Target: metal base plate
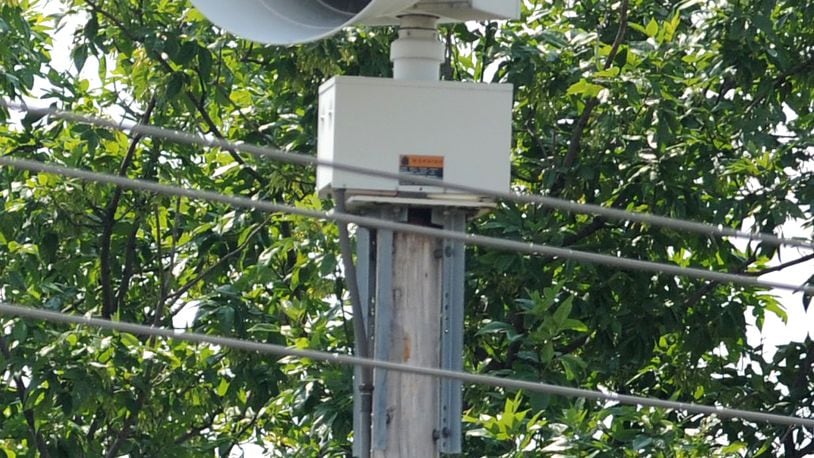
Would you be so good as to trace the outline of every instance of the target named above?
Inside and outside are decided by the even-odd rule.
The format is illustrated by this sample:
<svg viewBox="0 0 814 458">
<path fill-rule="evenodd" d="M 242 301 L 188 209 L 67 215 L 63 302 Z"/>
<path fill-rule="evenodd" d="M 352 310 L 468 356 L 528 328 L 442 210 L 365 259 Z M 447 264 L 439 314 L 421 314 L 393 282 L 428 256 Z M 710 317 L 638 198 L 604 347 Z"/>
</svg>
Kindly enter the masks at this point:
<svg viewBox="0 0 814 458">
<path fill-rule="evenodd" d="M 473 213 L 481 214 L 489 212 L 498 206 L 495 202 L 477 200 L 477 199 L 470 196 L 451 198 L 447 195 L 442 198 L 403 197 L 368 195 L 355 195 L 347 198 L 346 203 L 346 207 L 349 211 L 356 212 L 365 209 L 378 206 L 416 207 L 433 208 L 453 208 L 473 210 Z"/>
</svg>

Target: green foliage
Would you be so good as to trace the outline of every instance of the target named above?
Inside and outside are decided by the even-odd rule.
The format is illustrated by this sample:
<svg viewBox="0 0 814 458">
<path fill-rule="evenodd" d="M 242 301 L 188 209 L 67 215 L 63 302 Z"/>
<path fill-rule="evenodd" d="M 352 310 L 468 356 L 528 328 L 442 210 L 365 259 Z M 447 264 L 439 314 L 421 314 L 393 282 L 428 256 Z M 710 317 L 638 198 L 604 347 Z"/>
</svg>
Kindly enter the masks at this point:
<svg viewBox="0 0 814 458">
<path fill-rule="evenodd" d="M 767 232 L 794 218 L 812 219 L 802 206 L 814 201 L 811 167 L 814 7 L 805 1 L 525 2 L 523 21 L 477 27 L 445 26 L 451 58 L 444 70 L 447 78 L 515 84 L 513 183 L 518 190 L 738 227 L 748 220 Z M 351 341 L 337 264 L 336 230 L 332 226 L 287 215 L 262 215 L 202 202 L 154 196 L 40 174 L 2 170 L 0 184 L 0 298 L 22 304 L 164 326 L 190 310 L 197 310 L 190 326 L 194 331 L 348 353 Z M 1 320 L 0 453 L 6 456 L 226 456 L 237 443 L 259 443 L 274 456 L 341 456 L 349 454 L 352 423 L 350 369 L 304 361 L 272 359 L 205 346 L 7 319 Z M 565 385 L 791 414 L 810 411 L 814 346 L 810 341 L 783 347 L 770 362 L 746 342 L 746 314 L 787 316 L 782 306 L 765 291 L 738 288 L 473 248 L 468 252 L 466 365 L 467 370 Z M 68 13 L 45 17 L 35 1 L 17 0 L 0 4 L 0 96 L 45 96 L 67 109 L 92 113 L 105 112 L 168 127 L 314 154 L 317 86 L 334 74 L 388 76 L 391 29 L 345 31 L 331 40 L 290 48 L 258 46 L 218 31 L 184 1 L 64 0 Z M 634 456 L 675 457 L 803 455 L 810 451 L 810 432 L 605 403 L 471 387 L 466 390 L 466 456 Z M 30 118 L 0 126 L 0 152 L 6 154 L 189 187 L 323 208 L 312 192 L 314 170 L 64 123 Z M 505 203 L 470 228 L 479 233 L 723 271 L 758 273 L 775 252 L 759 245 L 740 250 L 727 241 Z M 73 68 L 62 72 L 52 61 L 56 28 L 78 23 L 68 50 Z"/>
</svg>

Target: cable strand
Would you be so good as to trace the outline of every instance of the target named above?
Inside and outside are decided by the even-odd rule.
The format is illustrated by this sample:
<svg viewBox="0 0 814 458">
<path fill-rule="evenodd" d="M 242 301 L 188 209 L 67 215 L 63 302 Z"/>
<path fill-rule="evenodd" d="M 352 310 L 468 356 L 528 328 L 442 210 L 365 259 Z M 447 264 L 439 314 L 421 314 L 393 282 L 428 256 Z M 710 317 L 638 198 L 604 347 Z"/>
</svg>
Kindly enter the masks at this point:
<svg viewBox="0 0 814 458">
<path fill-rule="evenodd" d="M 52 174 L 119 186 L 127 189 L 151 192 L 159 194 L 220 203 L 235 207 L 261 211 L 286 213 L 326 221 L 356 224 L 361 226 L 459 241 L 472 245 L 528 254 L 547 256 L 623 269 L 673 275 L 725 283 L 764 288 L 773 288 L 814 294 L 814 287 L 764 280 L 750 276 L 684 267 L 663 263 L 639 260 L 532 243 L 450 231 L 431 227 L 408 224 L 337 212 L 326 213 L 321 211 L 290 206 L 273 202 L 226 195 L 214 192 L 170 186 L 148 181 L 42 163 L 35 161 L 0 156 L 0 165 L 37 172 Z"/>
<path fill-rule="evenodd" d="M 159 337 L 200 344 L 208 344 L 232 349 L 286 357 L 303 358 L 335 364 L 357 366 L 460 381 L 471 384 L 507 388 L 574 398 L 583 398 L 639 406 L 680 410 L 695 414 L 714 415 L 718 417 L 776 424 L 814 427 L 814 419 L 714 406 L 709 406 L 645 397 L 561 386 L 545 383 L 508 379 L 485 375 L 410 365 L 313 350 L 288 348 L 283 346 L 225 337 L 215 336 L 136 324 L 67 314 L 0 302 L 0 314 L 35 320 L 89 327 L 153 337 Z"/>
<path fill-rule="evenodd" d="M 129 132 L 149 137 L 158 138 L 174 142 L 211 148 L 218 148 L 250 154 L 258 157 L 302 165 L 327 167 L 358 174 L 397 180 L 407 180 L 420 185 L 433 186 L 512 202 L 536 205 L 566 212 L 599 216 L 617 220 L 626 221 L 710 236 L 729 237 L 761 242 L 774 246 L 792 246 L 808 249 L 814 249 L 814 243 L 805 240 L 785 238 L 770 234 L 742 231 L 722 226 L 626 210 L 605 207 L 593 204 L 586 204 L 547 196 L 520 194 L 505 192 L 485 191 L 477 187 L 446 182 L 437 179 L 389 172 L 291 153 L 276 149 L 212 138 L 206 138 L 184 132 L 148 125 L 120 122 L 49 108 L 37 108 L 0 98 L 0 106 L 41 116 L 45 116 L 70 122 Z"/>
</svg>

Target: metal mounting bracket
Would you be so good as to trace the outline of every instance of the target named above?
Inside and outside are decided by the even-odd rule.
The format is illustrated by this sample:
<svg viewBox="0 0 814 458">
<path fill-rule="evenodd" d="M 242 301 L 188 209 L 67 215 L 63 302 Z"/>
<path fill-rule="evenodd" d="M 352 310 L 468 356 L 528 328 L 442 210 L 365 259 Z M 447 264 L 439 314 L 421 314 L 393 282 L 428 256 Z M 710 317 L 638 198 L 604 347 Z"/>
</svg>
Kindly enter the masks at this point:
<svg viewBox="0 0 814 458">
<path fill-rule="evenodd" d="M 376 343 L 373 347 L 373 358 L 387 361 L 391 350 L 387 334 L 393 314 L 393 231 L 376 230 L 359 227 L 357 231 L 357 275 L 361 299 L 365 312 L 366 328 L 371 331 Z M 463 348 L 465 253 L 465 243 L 458 241 L 445 240 L 442 245 L 442 284 L 439 317 L 441 321 L 440 350 L 440 368 L 455 371 L 463 371 Z M 438 430 L 439 452 L 446 454 L 460 454 L 462 449 L 462 383 L 454 380 L 441 380 L 438 385 L 439 393 Z M 372 433 L 370 444 L 363 444 L 355 439 L 353 452 L 356 457 L 367 456 L 362 448 L 368 446 L 373 450 L 386 450 L 388 445 L 387 428 L 388 421 L 387 402 L 387 370 L 373 370 Z M 470 208 L 449 208 L 440 207 L 432 209 L 432 222 L 450 231 L 465 232 L 467 218 L 476 213 Z M 409 207 L 383 205 L 368 209 L 376 216 L 390 221 L 407 221 Z M 354 387 L 354 427 L 361 426 L 362 413 L 359 398 L 358 387 Z"/>
<path fill-rule="evenodd" d="M 464 317 L 465 246 L 464 242 L 444 240 L 443 245 L 441 331 L 441 368 L 453 371 L 463 371 Z M 439 424 L 441 428 L 439 449 L 441 453 L 458 454 L 462 452 L 462 384 L 459 380 L 442 379 L 440 383 Z M 443 226 L 446 231 L 465 232 L 467 214 L 461 210 L 446 210 L 443 215 Z"/>
</svg>

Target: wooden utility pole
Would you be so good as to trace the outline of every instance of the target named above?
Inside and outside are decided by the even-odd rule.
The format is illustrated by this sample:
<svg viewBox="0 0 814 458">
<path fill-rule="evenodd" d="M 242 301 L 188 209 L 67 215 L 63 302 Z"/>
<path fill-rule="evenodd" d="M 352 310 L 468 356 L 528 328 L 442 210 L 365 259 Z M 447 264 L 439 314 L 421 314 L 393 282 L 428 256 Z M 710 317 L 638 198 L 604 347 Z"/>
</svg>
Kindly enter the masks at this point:
<svg viewBox="0 0 814 458">
<path fill-rule="evenodd" d="M 393 275 L 392 280 L 393 314 L 388 335 L 377 335 L 377 342 L 388 338 L 390 361 L 424 367 L 439 367 L 440 358 L 441 268 L 440 246 L 442 241 L 429 237 L 396 233 L 393 237 Z M 373 458 L 439 457 L 438 441 L 439 381 L 433 378 L 403 373 L 389 372 L 385 381 L 386 399 L 384 408 L 373 409 L 387 414 L 386 429 L 387 445 L 385 450 L 373 450 Z"/>
<path fill-rule="evenodd" d="M 193 4 L 222 27 L 263 43 L 285 45 L 317 40 L 358 22 L 390 23 L 398 17 L 399 37 L 392 44 L 393 80 L 356 77 L 336 77 L 319 87 L 317 190 L 324 198 L 339 190 L 351 190 L 357 211 L 378 213 L 382 219 L 425 225 L 437 224 L 450 231 L 465 232 L 466 218 L 492 206 L 483 200 L 484 195 L 509 190 L 512 98 L 512 85 L 440 82 L 440 68 L 447 58 L 447 48 L 438 33 L 438 22 L 520 18 L 521 0 L 430 0 L 329 0 L 294 2 L 287 0 L 243 0 L 235 2 L 192 0 Z M 410 365 L 463 371 L 463 351 L 465 243 L 360 227 L 357 231 L 359 268 L 358 291 L 352 293 L 357 351 L 364 354 L 372 333 L 374 358 Z M 354 457 L 431 457 L 461 453 L 462 382 L 377 370 L 371 373 L 356 368 L 354 392 Z M 342 253 L 350 283 L 355 285 L 348 236 Z M 454 183 L 477 189 L 475 195 L 454 192 L 442 183 Z M 382 171 L 367 176 L 362 169 Z"/>
</svg>

